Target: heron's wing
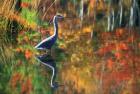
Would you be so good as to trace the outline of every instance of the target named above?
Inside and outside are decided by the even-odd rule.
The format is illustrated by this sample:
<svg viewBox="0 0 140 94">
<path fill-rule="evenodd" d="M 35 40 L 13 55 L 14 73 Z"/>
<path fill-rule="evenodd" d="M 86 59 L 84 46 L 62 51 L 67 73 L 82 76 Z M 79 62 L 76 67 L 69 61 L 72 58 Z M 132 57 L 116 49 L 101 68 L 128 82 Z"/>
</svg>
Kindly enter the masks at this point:
<svg viewBox="0 0 140 94">
<path fill-rule="evenodd" d="M 36 45 L 35 48 L 37 48 L 45 43 L 46 43 L 54 37 L 54 35 L 51 36 L 47 38 L 46 38 Z"/>
</svg>

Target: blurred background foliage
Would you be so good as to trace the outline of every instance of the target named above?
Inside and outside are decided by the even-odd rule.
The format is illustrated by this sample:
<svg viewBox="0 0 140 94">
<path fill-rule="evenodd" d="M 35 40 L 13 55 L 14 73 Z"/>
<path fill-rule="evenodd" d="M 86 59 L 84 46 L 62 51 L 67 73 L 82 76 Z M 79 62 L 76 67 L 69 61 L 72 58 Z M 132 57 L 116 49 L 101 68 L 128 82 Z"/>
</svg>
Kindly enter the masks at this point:
<svg viewBox="0 0 140 94">
<path fill-rule="evenodd" d="M 140 84 L 140 58 L 140 31 L 140 4 L 139 0 L 0 0 L 0 94 L 139 94 Z M 57 13 L 61 13 L 67 18 L 60 22 L 59 27 L 59 37 L 57 42 L 54 46 L 52 52 L 52 58 L 56 61 L 58 70 L 57 78 L 55 79 L 61 84 L 65 85 L 53 91 L 50 87 L 50 81 L 51 73 L 50 69 L 43 65 L 35 59 L 35 55 L 46 52 L 40 52 L 35 49 L 34 50 L 34 46 L 43 39 L 53 34 L 52 17 Z"/>
</svg>

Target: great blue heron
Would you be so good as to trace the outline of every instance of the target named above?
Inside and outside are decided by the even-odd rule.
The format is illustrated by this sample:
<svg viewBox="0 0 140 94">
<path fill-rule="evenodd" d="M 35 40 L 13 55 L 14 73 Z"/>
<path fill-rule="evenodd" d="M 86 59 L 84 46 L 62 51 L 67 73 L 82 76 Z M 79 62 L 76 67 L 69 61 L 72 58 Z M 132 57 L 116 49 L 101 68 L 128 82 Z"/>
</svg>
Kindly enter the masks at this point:
<svg viewBox="0 0 140 94">
<path fill-rule="evenodd" d="M 65 18 L 63 16 L 59 15 L 55 15 L 53 19 L 54 29 L 54 34 L 51 36 L 43 40 L 34 47 L 39 50 L 51 49 L 54 44 L 56 41 L 58 37 L 58 19 L 60 19 Z"/>
<path fill-rule="evenodd" d="M 47 38 L 43 40 L 38 44 L 35 46 L 36 49 L 41 50 L 51 49 L 52 47 L 55 43 L 58 37 L 58 19 L 60 19 L 64 18 L 64 17 L 60 15 L 56 15 L 56 17 L 55 15 L 53 19 L 54 29 L 54 34 L 48 38 Z M 49 59 L 46 58 L 50 55 L 43 54 L 45 55 L 36 56 L 37 59 L 43 64 L 49 67 L 49 69 L 50 67 L 52 71 L 51 84 L 52 89 L 53 88 L 58 88 L 56 87 L 61 86 L 56 83 L 58 82 L 54 82 L 56 75 L 56 64 L 54 60 L 49 58 Z"/>
</svg>

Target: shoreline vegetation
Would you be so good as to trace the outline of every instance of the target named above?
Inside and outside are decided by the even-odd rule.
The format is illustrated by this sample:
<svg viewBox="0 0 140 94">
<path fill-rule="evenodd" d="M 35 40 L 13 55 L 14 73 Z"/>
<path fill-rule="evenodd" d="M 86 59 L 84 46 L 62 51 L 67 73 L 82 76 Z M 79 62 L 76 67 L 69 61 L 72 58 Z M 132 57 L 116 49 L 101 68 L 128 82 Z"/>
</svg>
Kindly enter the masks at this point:
<svg viewBox="0 0 140 94">
<path fill-rule="evenodd" d="M 0 3 L 0 94 L 139 94 L 140 82 L 140 31 L 140 5 L 139 0 L 1 0 Z M 53 59 L 56 63 L 57 68 L 58 72 L 55 79 L 58 83 L 64 85 L 54 90 L 50 86 L 50 81 L 52 74 L 51 70 L 45 66 L 35 59 L 35 56 L 46 53 L 47 55 L 50 51 L 37 51 L 34 47 L 36 44 L 45 38 L 51 36 L 54 32 L 52 21 L 53 16 L 59 13 L 65 16 L 64 20 L 60 21 L 58 25 L 59 26 L 58 37 L 57 43 L 53 47 L 51 51 L 53 57 L 49 57 L 45 59 Z"/>
</svg>

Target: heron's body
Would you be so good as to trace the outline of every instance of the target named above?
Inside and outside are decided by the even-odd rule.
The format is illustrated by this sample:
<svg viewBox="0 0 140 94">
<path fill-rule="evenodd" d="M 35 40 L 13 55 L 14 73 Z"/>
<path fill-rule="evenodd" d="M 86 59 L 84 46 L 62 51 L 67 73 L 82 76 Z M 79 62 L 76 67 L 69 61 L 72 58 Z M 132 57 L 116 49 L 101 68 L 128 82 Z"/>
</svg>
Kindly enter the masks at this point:
<svg viewBox="0 0 140 94">
<path fill-rule="evenodd" d="M 39 43 L 37 46 L 34 47 L 39 50 L 47 49 L 51 49 L 51 48 L 55 43 L 57 39 L 56 36 L 57 38 L 56 34 L 55 36 L 50 36 L 52 37 L 47 38 Z"/>
<path fill-rule="evenodd" d="M 54 34 L 51 36 L 43 40 L 38 44 L 35 46 L 36 49 L 41 50 L 47 49 L 51 49 L 51 48 L 55 43 L 57 39 L 58 35 L 58 27 L 57 20 L 57 16 L 54 16 L 53 20 L 54 26 Z"/>
</svg>

